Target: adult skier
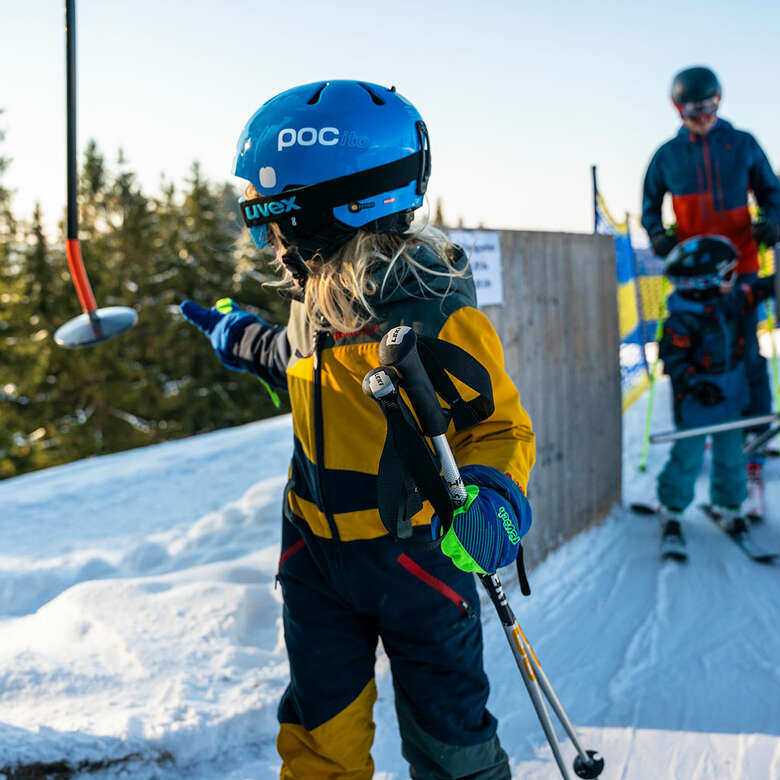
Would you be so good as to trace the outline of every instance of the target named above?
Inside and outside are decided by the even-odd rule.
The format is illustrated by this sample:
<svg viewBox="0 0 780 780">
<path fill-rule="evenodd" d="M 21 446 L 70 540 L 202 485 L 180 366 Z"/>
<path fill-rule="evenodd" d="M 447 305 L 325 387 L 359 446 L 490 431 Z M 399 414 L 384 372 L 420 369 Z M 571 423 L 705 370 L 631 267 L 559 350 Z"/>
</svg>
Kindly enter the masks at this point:
<svg viewBox="0 0 780 780">
<path fill-rule="evenodd" d="M 738 418 L 749 401 L 745 355 L 745 312 L 774 294 L 774 276 L 735 285 L 738 251 L 729 240 L 720 236 L 701 236 L 685 240 L 673 249 L 666 260 L 664 272 L 676 288 L 666 303 L 670 314 L 665 321 L 659 347 L 659 355 L 672 382 L 674 419 L 678 428 L 691 428 L 715 424 Z M 707 437 L 701 435 L 676 440 L 657 481 L 657 490 L 662 509 L 661 513 L 664 555 L 684 558 L 684 539 L 681 532 L 682 513 L 693 500 L 695 481 L 700 471 Z M 724 529 L 731 533 L 744 531 L 740 508 L 747 495 L 745 463 L 741 431 L 737 429 L 713 433 L 710 496 L 714 512 Z"/>
<path fill-rule="evenodd" d="M 207 334 L 221 361 L 230 369 L 250 372 L 290 394 L 295 449 L 283 503 L 282 551 L 279 568 L 290 682 L 279 707 L 278 747 L 284 780 L 320 778 L 371 779 L 375 656 L 379 637 L 390 661 L 403 751 L 413 778 L 510 779 L 508 760 L 496 735 L 496 719 L 487 711 L 488 683 L 483 667 L 479 601 L 472 571 L 491 573 L 513 562 L 532 518 L 525 490 L 534 460 L 534 439 L 530 421 L 504 368 L 501 343 L 486 317 L 476 309 L 475 289 L 465 254 L 433 228 L 411 226 L 414 211 L 421 206 L 431 168 L 427 128 L 414 106 L 394 89 L 357 81 L 325 81 L 293 88 L 265 102 L 247 123 L 239 138 L 234 173 L 248 183 L 239 206 L 258 249 L 273 251 L 283 293 L 293 299 L 287 327 L 273 326 L 242 310 L 205 309 L 188 300 L 181 305 L 184 315 Z M 377 506 L 377 482 L 387 426 L 379 408 L 360 388 L 365 373 L 379 365 L 378 348 L 381 337 L 397 324 L 411 324 L 457 378 L 461 349 L 488 369 L 495 408 L 487 419 L 459 433 L 451 424 L 447 436 L 474 498 L 454 519 L 446 546 L 431 545 L 433 511 L 427 503 L 411 519 L 411 535 L 402 546 L 383 524 Z M 399 494 L 399 512 L 407 498 Z"/>
<path fill-rule="evenodd" d="M 677 243 L 696 235 L 717 234 L 728 238 L 737 249 L 738 283 L 751 283 L 756 279 L 759 268 L 758 245 L 771 248 L 780 240 L 780 184 L 759 144 L 750 133 L 737 129 L 717 116 L 722 96 L 721 85 L 715 73 L 706 66 L 685 68 L 676 74 L 671 84 L 671 99 L 682 120 L 682 128 L 653 154 L 644 179 L 642 221 L 657 256 L 666 257 Z M 766 362 L 760 353 L 757 338 L 757 312 L 753 307 L 744 314 L 743 331 L 746 339 L 744 358 L 750 390 L 750 402 L 743 411 L 746 416 L 770 414 L 772 402 Z M 669 192 L 677 224 L 664 229 L 661 212 L 663 198 Z M 755 196 L 761 216 L 752 224 L 748 207 L 748 191 Z"/>
</svg>

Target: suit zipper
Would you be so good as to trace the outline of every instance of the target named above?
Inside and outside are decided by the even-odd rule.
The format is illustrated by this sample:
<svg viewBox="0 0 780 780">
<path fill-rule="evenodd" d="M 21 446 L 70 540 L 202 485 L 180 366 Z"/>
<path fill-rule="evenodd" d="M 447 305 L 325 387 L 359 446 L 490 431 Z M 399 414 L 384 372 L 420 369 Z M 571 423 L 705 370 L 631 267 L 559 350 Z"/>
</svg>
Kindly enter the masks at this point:
<svg viewBox="0 0 780 780">
<path fill-rule="evenodd" d="M 314 338 L 313 360 L 314 374 L 314 390 L 313 394 L 314 406 L 314 423 L 317 484 L 319 497 L 321 504 L 320 508 L 326 518 L 334 541 L 340 541 L 338 529 L 333 516 L 327 507 L 323 488 L 324 456 L 324 430 L 322 404 L 322 378 L 320 346 L 322 331 L 316 331 Z"/>
<path fill-rule="evenodd" d="M 438 592 L 453 603 L 461 612 L 465 617 L 472 617 L 476 614 L 474 608 L 456 591 L 445 583 L 428 572 L 416 562 L 403 552 L 397 558 L 398 563 L 402 566 L 414 576 Z"/>
</svg>

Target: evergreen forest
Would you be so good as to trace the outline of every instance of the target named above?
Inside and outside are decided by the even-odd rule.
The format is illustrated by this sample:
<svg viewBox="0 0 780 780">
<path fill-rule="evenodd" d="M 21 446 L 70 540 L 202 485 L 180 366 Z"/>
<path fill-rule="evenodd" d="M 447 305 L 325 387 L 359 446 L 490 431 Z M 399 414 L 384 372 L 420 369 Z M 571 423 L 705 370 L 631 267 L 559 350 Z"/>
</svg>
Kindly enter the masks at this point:
<svg viewBox="0 0 780 780">
<path fill-rule="evenodd" d="M 136 326 L 118 338 L 87 348 L 68 350 L 56 345 L 52 336 L 58 327 L 81 312 L 65 258 L 63 220 L 55 238 L 47 235 L 39 206 L 27 220 L 14 216 L 13 193 L 4 186 L 4 175 L 12 161 L 0 155 L 0 479 L 96 455 L 106 454 L 241 424 L 290 410 L 283 393 L 281 409 L 276 409 L 261 384 L 251 375 L 227 371 L 216 358 L 207 339 L 182 317 L 177 306 L 188 297 L 208 307 L 223 297 L 232 297 L 245 309 L 272 323 L 287 321 L 287 302 L 263 283 L 273 278 L 269 262 L 258 253 L 240 222 L 233 186 L 206 181 L 197 163 L 180 186 L 163 179 L 158 194 L 145 194 L 121 152 L 111 164 L 92 141 L 80 161 L 79 220 L 82 254 L 98 306 L 130 306 L 139 313 Z"/>
</svg>

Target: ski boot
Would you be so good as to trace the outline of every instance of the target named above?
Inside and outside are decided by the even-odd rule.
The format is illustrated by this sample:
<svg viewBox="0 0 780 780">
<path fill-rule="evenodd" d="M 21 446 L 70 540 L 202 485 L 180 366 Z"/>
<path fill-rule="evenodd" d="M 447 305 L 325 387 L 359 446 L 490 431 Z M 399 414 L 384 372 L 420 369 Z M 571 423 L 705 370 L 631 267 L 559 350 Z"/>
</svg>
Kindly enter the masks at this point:
<svg viewBox="0 0 780 780">
<path fill-rule="evenodd" d="M 741 534 L 747 531 L 747 527 L 744 519 L 741 515 L 739 506 L 730 506 L 728 507 L 714 504 L 710 506 L 712 515 L 720 527 L 729 535 L 736 535 Z"/>
</svg>

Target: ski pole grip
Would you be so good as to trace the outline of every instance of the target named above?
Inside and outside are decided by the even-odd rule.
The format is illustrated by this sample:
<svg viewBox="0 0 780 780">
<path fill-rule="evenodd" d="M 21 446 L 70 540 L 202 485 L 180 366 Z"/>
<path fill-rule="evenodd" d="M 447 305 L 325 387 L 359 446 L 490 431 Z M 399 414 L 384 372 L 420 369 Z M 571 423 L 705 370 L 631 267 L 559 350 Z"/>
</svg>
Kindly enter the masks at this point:
<svg viewBox="0 0 780 780">
<path fill-rule="evenodd" d="M 416 332 L 407 326 L 397 326 L 386 333 L 379 345 L 379 358 L 381 363 L 395 368 L 403 381 L 403 386 L 419 419 L 424 434 L 430 437 L 438 436 L 445 433 L 449 424 L 449 420 L 442 410 L 428 375 L 423 366 L 418 353 Z"/>
<path fill-rule="evenodd" d="M 396 398 L 398 391 L 398 373 L 391 367 L 381 366 L 371 370 L 365 375 L 362 384 L 363 392 L 368 396 L 379 402 L 385 399 Z"/>
</svg>

